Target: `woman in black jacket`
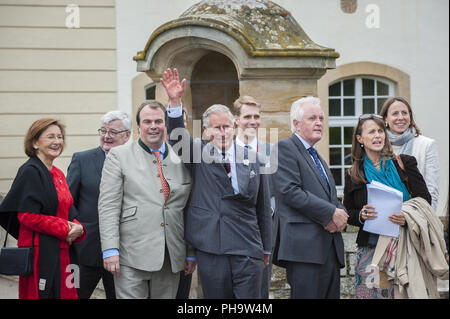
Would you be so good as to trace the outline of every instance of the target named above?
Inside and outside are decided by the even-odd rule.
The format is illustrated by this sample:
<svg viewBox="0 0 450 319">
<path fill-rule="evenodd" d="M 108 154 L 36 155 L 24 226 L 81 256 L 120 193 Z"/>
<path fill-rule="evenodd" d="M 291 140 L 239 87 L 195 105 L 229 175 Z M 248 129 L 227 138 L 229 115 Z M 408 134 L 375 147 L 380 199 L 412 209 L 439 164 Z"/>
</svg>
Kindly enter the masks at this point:
<svg viewBox="0 0 450 319">
<path fill-rule="evenodd" d="M 367 192 L 366 185 L 372 181 L 377 181 L 403 192 L 403 201 L 416 197 L 421 197 L 431 203 L 431 197 L 424 180 L 417 167 L 417 163 L 414 157 L 406 155 L 400 155 L 399 161 L 392 152 L 392 147 L 387 136 L 383 120 L 379 115 L 371 114 L 364 114 L 360 118 L 354 131 L 352 149 L 352 167 L 346 172 L 344 194 L 344 205 L 349 213 L 348 224 L 360 227 L 356 241 L 358 246 L 357 257 L 357 263 L 355 267 L 356 289 L 356 298 L 372 299 L 385 298 L 393 298 L 393 286 L 382 288 L 371 288 L 373 275 L 373 270 L 370 266 L 378 239 L 378 235 L 363 231 L 364 221 L 377 218 L 376 207 L 367 204 Z M 401 226 L 405 226 L 405 217 L 399 212 L 388 217 L 390 221 Z"/>
</svg>

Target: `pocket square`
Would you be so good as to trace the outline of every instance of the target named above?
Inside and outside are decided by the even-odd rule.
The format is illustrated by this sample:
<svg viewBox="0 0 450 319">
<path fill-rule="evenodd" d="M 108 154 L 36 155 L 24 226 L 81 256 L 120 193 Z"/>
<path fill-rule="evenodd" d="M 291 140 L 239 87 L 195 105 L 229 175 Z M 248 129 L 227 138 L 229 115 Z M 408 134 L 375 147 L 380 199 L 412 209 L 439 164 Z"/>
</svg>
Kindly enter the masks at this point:
<svg viewBox="0 0 450 319">
<path fill-rule="evenodd" d="M 256 174 L 254 170 L 253 170 L 250 171 L 250 176 L 248 177 L 253 178 L 257 175 Z"/>
</svg>

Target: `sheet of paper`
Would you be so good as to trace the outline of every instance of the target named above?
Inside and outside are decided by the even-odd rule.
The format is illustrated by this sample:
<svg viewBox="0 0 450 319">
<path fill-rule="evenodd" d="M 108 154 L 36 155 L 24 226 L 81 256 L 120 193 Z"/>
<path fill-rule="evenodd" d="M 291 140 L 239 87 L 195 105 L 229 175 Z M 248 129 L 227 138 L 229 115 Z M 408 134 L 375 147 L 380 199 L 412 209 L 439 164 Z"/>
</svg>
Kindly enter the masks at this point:
<svg viewBox="0 0 450 319">
<path fill-rule="evenodd" d="M 364 224 L 363 230 L 373 233 L 399 238 L 399 225 L 392 223 L 388 218 L 391 214 L 401 212 L 403 196 L 402 192 L 378 182 L 373 181 L 373 182 L 367 185 L 368 203 L 374 206 L 377 212 L 377 218 L 372 220 L 366 220 Z"/>
</svg>

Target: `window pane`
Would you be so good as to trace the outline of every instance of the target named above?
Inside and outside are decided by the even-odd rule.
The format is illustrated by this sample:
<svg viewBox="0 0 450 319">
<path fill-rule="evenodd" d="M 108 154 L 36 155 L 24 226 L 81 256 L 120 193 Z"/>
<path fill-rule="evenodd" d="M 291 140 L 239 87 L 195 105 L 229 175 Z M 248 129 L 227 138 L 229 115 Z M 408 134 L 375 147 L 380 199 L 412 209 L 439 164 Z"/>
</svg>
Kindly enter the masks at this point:
<svg viewBox="0 0 450 319">
<path fill-rule="evenodd" d="M 388 85 L 382 82 L 378 81 L 377 82 L 377 95 L 386 96 L 388 96 L 389 92 L 388 87 Z"/>
<path fill-rule="evenodd" d="M 344 96 L 354 96 L 355 94 L 355 80 L 353 79 L 349 80 L 345 80 L 343 81 L 344 89 Z"/>
<path fill-rule="evenodd" d="M 341 116 L 341 106 L 340 108 L 341 100 L 339 99 L 329 99 L 329 116 Z"/>
<path fill-rule="evenodd" d="M 330 145 L 340 145 L 341 143 L 341 127 L 330 127 L 329 130 L 329 141 Z"/>
<path fill-rule="evenodd" d="M 373 114 L 375 111 L 375 103 L 374 99 L 363 99 L 363 114 Z"/>
<path fill-rule="evenodd" d="M 355 114 L 355 100 L 353 99 L 344 99 L 344 116 L 354 116 Z"/>
<path fill-rule="evenodd" d="M 339 82 L 332 85 L 329 88 L 329 96 L 341 96 L 341 82 Z"/>
<path fill-rule="evenodd" d="M 330 148 L 330 165 L 341 165 L 342 161 L 341 160 L 341 148 Z"/>
<path fill-rule="evenodd" d="M 351 148 L 344 148 L 344 165 L 350 165 L 352 164 L 351 159 Z"/>
<path fill-rule="evenodd" d="M 379 114 L 383 105 L 387 99 L 385 98 L 380 98 L 378 99 L 377 100 L 377 114 Z"/>
<path fill-rule="evenodd" d="M 352 140 L 353 136 L 354 127 L 344 127 L 344 144 L 350 145 L 352 144 Z"/>
<path fill-rule="evenodd" d="M 374 80 L 366 79 L 364 79 L 362 80 L 363 84 L 363 95 L 366 96 L 373 96 L 375 92 L 374 89 Z"/>
<path fill-rule="evenodd" d="M 335 181 L 336 186 L 342 186 L 341 170 L 343 170 L 340 168 L 334 168 L 330 169 L 332 173 L 333 177 Z"/>
</svg>

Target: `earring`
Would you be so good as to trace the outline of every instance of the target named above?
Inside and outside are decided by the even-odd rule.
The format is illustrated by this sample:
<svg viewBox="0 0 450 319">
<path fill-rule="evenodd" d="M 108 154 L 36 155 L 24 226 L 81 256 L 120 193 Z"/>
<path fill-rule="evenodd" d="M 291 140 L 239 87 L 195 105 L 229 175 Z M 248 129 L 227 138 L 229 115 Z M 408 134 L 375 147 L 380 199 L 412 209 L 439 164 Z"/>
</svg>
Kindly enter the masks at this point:
<svg viewBox="0 0 450 319">
<path fill-rule="evenodd" d="M 362 144 L 359 145 L 361 146 L 359 147 L 364 148 L 364 145 Z"/>
<path fill-rule="evenodd" d="M 387 123 L 385 123 L 386 128 L 389 128 L 389 124 Z"/>
</svg>

